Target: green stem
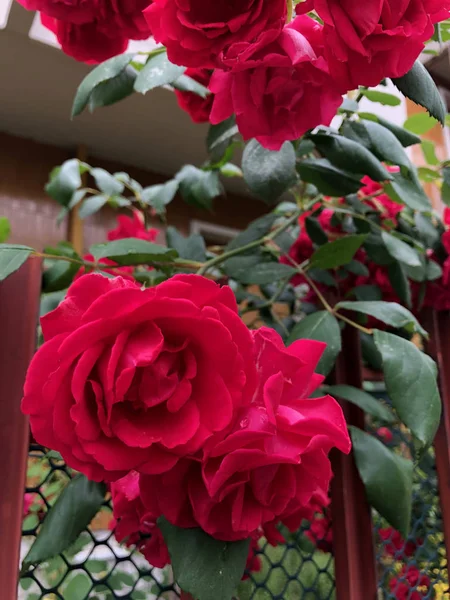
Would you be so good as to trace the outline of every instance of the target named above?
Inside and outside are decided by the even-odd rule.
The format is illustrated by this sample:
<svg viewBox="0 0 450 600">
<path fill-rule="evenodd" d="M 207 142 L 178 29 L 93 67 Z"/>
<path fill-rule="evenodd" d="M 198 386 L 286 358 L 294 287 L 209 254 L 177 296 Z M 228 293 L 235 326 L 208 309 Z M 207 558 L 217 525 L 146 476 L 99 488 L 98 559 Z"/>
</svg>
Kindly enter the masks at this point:
<svg viewBox="0 0 450 600">
<path fill-rule="evenodd" d="M 265 236 L 238 248 L 229 251 L 215 257 L 204 263 L 196 274 L 203 275 L 211 268 L 233 257 L 272 241 L 292 225 L 298 218 L 302 211 L 298 210 L 293 213 L 283 224 Z"/>
</svg>

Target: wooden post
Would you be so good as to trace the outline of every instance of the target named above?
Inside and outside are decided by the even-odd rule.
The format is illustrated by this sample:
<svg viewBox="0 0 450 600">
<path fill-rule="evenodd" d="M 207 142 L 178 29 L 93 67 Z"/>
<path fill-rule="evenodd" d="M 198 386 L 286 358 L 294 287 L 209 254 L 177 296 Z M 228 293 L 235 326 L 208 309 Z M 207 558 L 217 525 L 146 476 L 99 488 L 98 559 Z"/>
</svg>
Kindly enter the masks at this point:
<svg viewBox="0 0 450 600">
<path fill-rule="evenodd" d="M 18 573 L 23 512 L 23 503 L 29 439 L 28 419 L 21 413 L 20 406 L 26 372 L 36 346 L 36 334 L 41 278 L 41 261 L 34 258 L 28 260 L 18 271 L 0 283 L 0 328 L 2 333 L 0 344 L 0 434 L 2 457 L 0 464 L 0 479 L 1 483 L 0 502 L 0 568 L 1 596 L 2 600 L 17 600 Z"/>
<path fill-rule="evenodd" d="M 366 498 L 364 486 L 359 476 L 352 454 L 348 456 L 336 451 L 331 454 L 334 476 L 331 486 L 331 503 L 333 542 L 335 564 L 336 600 L 377 600 L 377 581 L 371 510 Z M 356 329 L 346 326 L 343 332 L 343 350 L 337 361 L 334 378 L 336 384 L 346 384 L 362 389 L 362 364 L 359 335 Z M 345 401 L 340 401 L 348 424 L 364 429 L 364 414 L 361 409 Z"/>
<path fill-rule="evenodd" d="M 425 311 L 421 321 L 430 335 L 427 351 L 437 363 L 439 372 L 439 380 L 442 403 L 442 413 L 441 422 L 434 442 L 436 466 L 438 477 L 439 496 L 442 515 L 447 560 L 450 561 L 450 312 Z"/>
<path fill-rule="evenodd" d="M 79 206 L 75 206 L 69 214 L 67 239 L 71 243 L 78 254 L 82 255 L 84 251 L 84 231 L 83 222 L 79 215 Z M 77 151 L 77 157 L 80 161 L 85 162 L 87 161 L 87 148 L 82 144 Z M 83 185 L 86 186 L 86 173 L 82 177 Z"/>
</svg>

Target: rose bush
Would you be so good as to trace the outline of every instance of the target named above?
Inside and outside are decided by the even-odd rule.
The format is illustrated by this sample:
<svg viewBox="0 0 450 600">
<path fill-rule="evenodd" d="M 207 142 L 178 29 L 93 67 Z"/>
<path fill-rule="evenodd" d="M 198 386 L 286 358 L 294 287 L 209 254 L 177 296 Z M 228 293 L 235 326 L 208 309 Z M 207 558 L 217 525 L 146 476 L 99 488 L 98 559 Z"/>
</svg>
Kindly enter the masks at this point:
<svg viewBox="0 0 450 600">
<path fill-rule="evenodd" d="M 252 340 L 249 332 L 238 316 L 236 302 L 230 289 L 197 276 L 178 276 L 154 288 L 142 290 L 135 284 L 119 277 L 111 280 L 97 274 L 83 276 L 72 285 L 61 305 L 41 320 L 45 342 L 35 356 L 28 372 L 22 408 L 29 416 L 34 437 L 40 443 L 60 451 L 68 464 L 95 480 L 114 480 L 126 475 L 131 469 L 153 473 L 163 472 L 174 466 L 180 458 L 195 453 L 213 433 L 224 430 L 232 424 L 236 411 L 250 403 L 255 377 Z"/>
</svg>

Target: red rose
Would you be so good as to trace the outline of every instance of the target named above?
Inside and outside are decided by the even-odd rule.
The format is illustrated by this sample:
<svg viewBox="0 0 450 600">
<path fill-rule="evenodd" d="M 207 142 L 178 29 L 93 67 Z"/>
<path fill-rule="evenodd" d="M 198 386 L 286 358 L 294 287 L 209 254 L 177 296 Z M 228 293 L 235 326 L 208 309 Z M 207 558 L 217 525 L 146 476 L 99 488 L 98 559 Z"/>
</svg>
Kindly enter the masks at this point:
<svg viewBox="0 0 450 600">
<path fill-rule="evenodd" d="M 444 210 L 443 215 L 443 221 L 445 225 L 450 226 L 450 208 L 448 207 L 447 206 Z"/>
<path fill-rule="evenodd" d="M 213 94 L 209 94 L 206 98 L 203 98 L 197 94 L 190 92 L 186 92 L 175 90 L 175 93 L 180 107 L 189 114 L 193 122 L 198 123 L 204 123 L 209 121 L 211 111 L 214 97 Z M 212 72 L 207 69 L 198 69 L 190 68 L 185 71 L 185 74 L 206 87 L 208 87 L 211 77 Z"/>
<path fill-rule="evenodd" d="M 380 214 L 381 219 L 391 221 L 397 226 L 397 215 L 404 209 L 404 205 L 395 202 L 386 194 L 382 193 L 383 187 L 379 182 L 375 182 L 367 176 L 361 180 L 364 185 L 359 191 L 358 194 L 363 202 L 375 210 Z M 387 170 L 392 173 L 398 172 L 400 168 L 387 166 Z M 367 196 L 375 196 L 372 198 L 367 198 Z"/>
<path fill-rule="evenodd" d="M 314 371 L 325 345 L 316 341 L 299 340 L 286 349 L 280 337 L 274 330 L 263 328 L 253 333 L 254 337 L 258 381 L 251 405 L 242 407 L 227 434 L 219 433 L 208 441 L 197 461 L 181 460 L 170 472 L 157 476 L 141 475 L 140 484 L 144 505 L 154 514 L 162 514 L 171 522 L 181 527 L 198 526 L 217 539 L 234 540 L 248 538 L 266 524 L 280 519 L 285 523 L 303 507 L 307 506 L 319 490 L 326 494 L 332 474 L 327 454 L 333 446 L 345 452 L 350 451 L 350 441 L 340 406 L 329 396 L 309 400 L 310 395 L 324 379 Z"/>
<path fill-rule="evenodd" d="M 167 47 L 168 57 L 173 63 L 196 68 L 213 68 L 217 66 L 231 67 L 240 62 L 245 61 L 249 54 L 276 39 L 283 27 L 286 17 L 286 0 L 230 0 L 226 2 L 200 2 L 196 0 L 155 0 L 144 13 L 156 40 Z"/>
<path fill-rule="evenodd" d="M 428 596 L 429 589 L 431 585 L 430 577 L 420 572 L 416 566 L 412 565 L 408 566 L 404 565 L 398 577 L 394 577 L 390 580 L 389 584 L 391 592 L 397 600 L 421 600 Z M 426 589 L 421 590 L 413 589 L 418 587 Z"/>
<path fill-rule="evenodd" d="M 324 23 L 328 60 L 331 72 L 338 82 L 343 92 L 360 86 L 376 86 L 386 77 L 394 78 L 402 76 L 410 70 L 423 49 L 425 42 L 432 37 L 434 30 L 433 24 L 450 16 L 450 0 L 403 0 L 400 7 L 397 0 L 370 0 L 362 4 L 351 0 L 315 0 L 314 7 Z"/>
<path fill-rule="evenodd" d="M 320 124 L 329 125 L 343 100 L 332 79 L 324 56 L 322 26 L 307 16 L 300 16 L 284 28 L 276 42 L 256 52 L 232 72 L 215 70 L 209 88 L 215 95 L 210 120 L 215 125 L 235 113 L 238 127 L 244 139 L 256 138 L 262 145 L 271 150 L 279 150 L 285 141 L 298 139 L 307 131 Z"/>
<path fill-rule="evenodd" d="M 172 467 L 180 458 L 195 453 L 212 434 L 230 427 L 237 411 L 250 402 L 255 376 L 252 337 L 239 317 L 235 297 L 229 287 L 221 287 L 203 277 L 194 275 L 178 275 L 155 287 L 143 290 L 135 284 L 120 277 L 109 279 L 98 274 L 88 274 L 71 285 L 64 301 L 41 320 L 45 342 L 37 352 L 27 372 L 22 410 L 29 415 L 33 434 L 38 443 L 59 451 L 70 466 L 84 473 L 92 480 L 116 480 L 134 469 L 141 472 L 160 473 Z"/>
<path fill-rule="evenodd" d="M 146 229 L 141 212 L 137 210 L 133 210 L 133 216 L 131 217 L 124 215 L 118 215 L 117 220 L 118 226 L 114 229 L 107 232 L 107 239 L 111 241 L 129 238 L 136 238 L 154 242 L 160 231 L 154 228 Z"/>
<path fill-rule="evenodd" d="M 160 530 L 156 523 L 156 518 L 146 511 L 139 494 L 139 474 L 133 470 L 126 476 L 111 485 L 111 491 L 114 517 L 116 521 L 114 535 L 119 542 L 125 542 L 127 546 L 136 546 L 152 567 L 162 568 L 171 562 L 167 546 Z"/>
<path fill-rule="evenodd" d="M 414 555 L 418 545 L 412 540 L 405 541 L 401 534 L 392 527 L 379 529 L 379 535 L 382 541 L 385 542 L 384 547 L 384 551 L 389 555 L 393 557 L 405 556 L 410 557 Z"/>
<path fill-rule="evenodd" d="M 394 437 L 392 431 L 386 427 L 380 427 L 376 432 L 379 438 L 380 437 L 384 442 L 388 443 L 392 443 Z"/>
<path fill-rule="evenodd" d="M 317 548 L 323 552 L 332 552 L 333 548 L 333 538 L 331 518 L 327 512 L 323 512 L 322 514 L 315 514 L 313 518 L 311 519 L 309 528 L 305 533 L 306 537 L 317 546 Z"/>
<path fill-rule="evenodd" d="M 438 280 L 427 282 L 426 291 L 423 306 L 432 308 L 438 311 L 450 310 L 450 256 L 445 261 L 442 266 L 443 275 Z"/>
</svg>

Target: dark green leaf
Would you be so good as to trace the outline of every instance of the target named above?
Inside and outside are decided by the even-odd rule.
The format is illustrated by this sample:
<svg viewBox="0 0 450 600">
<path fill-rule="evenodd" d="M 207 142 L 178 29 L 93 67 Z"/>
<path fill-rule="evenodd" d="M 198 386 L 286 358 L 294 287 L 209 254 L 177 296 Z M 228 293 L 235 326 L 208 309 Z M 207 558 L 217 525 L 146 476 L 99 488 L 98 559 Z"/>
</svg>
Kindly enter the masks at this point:
<svg viewBox="0 0 450 600">
<path fill-rule="evenodd" d="M 136 71 L 129 65 L 117 76 L 102 82 L 93 89 L 88 102 L 89 111 L 92 112 L 97 108 L 111 105 L 116 103 L 131 95 L 134 90 L 134 84 L 136 77 Z"/>
<path fill-rule="evenodd" d="M 353 258 L 366 239 L 367 235 L 349 235 L 328 243 L 315 251 L 310 260 L 310 265 L 317 268 L 328 269 L 336 268 L 348 264 Z"/>
<path fill-rule="evenodd" d="M 190 529 L 183 529 L 170 524 L 165 518 L 159 518 L 158 523 L 169 550 L 175 580 L 183 591 L 190 594 L 197 600 L 231 600 L 235 590 L 243 575 L 250 545 L 250 540 L 245 540 L 234 542 L 225 542 L 214 539 L 198 528 Z"/>
<path fill-rule="evenodd" d="M 407 74 L 402 77 L 393 79 L 393 82 L 403 94 L 417 104 L 422 106 L 443 125 L 445 124 L 446 109 L 441 96 L 431 76 L 419 60 L 417 60 L 412 68 Z"/>
<path fill-rule="evenodd" d="M 421 239 L 425 244 L 429 248 L 433 248 L 439 241 L 440 237 L 438 229 L 434 226 L 430 218 L 426 216 L 419 212 L 414 214 L 415 223 L 416 227 L 419 233 Z"/>
<path fill-rule="evenodd" d="M 258 251 L 250 255 L 242 255 L 226 260 L 221 267 L 224 273 L 233 279 L 241 282 L 241 276 L 245 278 L 249 270 L 253 269 L 255 265 L 262 264 L 265 259 L 260 251 Z"/>
<path fill-rule="evenodd" d="M 184 74 L 171 84 L 174 88 L 184 92 L 190 92 L 195 94 L 205 99 L 210 93 L 209 89 L 198 82 L 194 79 Z"/>
<path fill-rule="evenodd" d="M 114 57 L 99 65 L 90 72 L 81 83 L 77 91 L 72 108 L 72 117 L 76 116 L 82 112 L 88 104 L 93 90 L 101 83 L 116 77 L 123 72 L 133 59 L 134 54 L 124 54 Z"/>
<path fill-rule="evenodd" d="M 218 162 L 224 155 L 227 149 L 231 144 L 238 131 L 234 116 L 216 125 L 211 125 L 209 129 L 206 142 L 207 144 L 207 149 L 213 163 Z"/>
<path fill-rule="evenodd" d="M 21 267 L 33 251 L 31 247 L 20 245 L 4 244 L 0 244 L 0 281 L 2 281 Z"/>
<path fill-rule="evenodd" d="M 382 298 L 382 293 L 380 289 L 377 285 L 361 285 L 357 286 L 352 290 L 354 294 L 358 301 L 380 301 Z"/>
<path fill-rule="evenodd" d="M 373 340 L 373 336 L 362 332 L 360 332 L 361 347 L 363 359 L 368 366 L 376 371 L 382 371 L 382 357 L 377 348 Z"/>
<path fill-rule="evenodd" d="M 177 257 L 177 251 L 172 249 L 143 240 L 135 238 L 126 238 L 92 246 L 89 251 L 97 261 L 103 258 L 108 258 L 114 261 L 121 266 L 148 264 L 154 262 L 164 262 L 171 261 Z"/>
<path fill-rule="evenodd" d="M 185 72 L 185 67 L 172 64 L 168 58 L 166 52 L 162 52 L 155 55 L 151 56 L 137 76 L 134 86 L 135 91 L 144 94 L 153 89 L 164 85 L 171 84 L 179 78 Z"/>
<path fill-rule="evenodd" d="M 94 178 L 97 186 L 100 191 L 109 196 L 119 195 L 123 192 L 125 184 L 105 170 L 100 168 L 93 168 L 90 172 Z"/>
<path fill-rule="evenodd" d="M 317 269 L 313 268 L 308 271 L 309 276 L 313 281 L 332 287 L 337 287 L 337 283 L 335 278 L 329 271 L 322 269 Z"/>
<path fill-rule="evenodd" d="M 441 412 L 441 402 L 436 380 L 437 372 L 435 363 L 426 355 L 421 352 L 413 343 L 395 335 L 376 330 L 374 334 L 375 343 L 383 358 L 383 368 L 387 390 L 392 403 L 400 418 L 425 448 L 432 443 L 439 424 Z"/>
<path fill-rule="evenodd" d="M 431 204 L 429 199 L 425 193 L 417 177 L 409 178 L 404 177 L 401 173 L 393 173 L 393 180 L 385 185 L 384 188 L 387 194 L 395 201 L 406 205 L 412 209 L 427 212 L 431 210 Z"/>
<path fill-rule="evenodd" d="M 278 218 L 276 214 L 271 213 L 254 220 L 247 228 L 247 229 L 237 235 L 227 246 L 227 251 L 230 250 L 236 249 L 263 238 L 270 231 L 276 220 Z"/>
<path fill-rule="evenodd" d="M 359 261 L 355 260 L 352 260 L 345 266 L 346 270 L 353 274 L 360 276 L 366 277 L 369 276 L 369 272 L 368 268 L 364 264 Z"/>
<path fill-rule="evenodd" d="M 179 171 L 175 177 L 179 184 L 179 190 L 185 201 L 191 204 L 196 205 L 202 208 L 212 209 L 212 200 L 223 193 L 223 188 L 220 182 L 218 172 L 216 171 L 206 171 L 197 168 L 191 165 L 186 165 Z"/>
<path fill-rule="evenodd" d="M 364 243 L 364 247 L 370 259 L 377 264 L 382 265 L 388 265 L 392 263 L 393 259 L 387 250 L 383 242 L 382 238 L 380 234 L 376 234 L 370 233 Z"/>
<path fill-rule="evenodd" d="M 421 138 L 399 126 L 386 120 L 379 116 L 371 113 L 359 112 L 359 117 L 366 120 L 370 120 L 378 123 L 393 133 L 404 147 L 409 147 L 409 146 L 421 143 Z"/>
<path fill-rule="evenodd" d="M 373 396 L 362 390 L 348 385 L 335 385 L 333 386 L 327 386 L 326 390 L 330 395 L 344 399 L 358 406 L 370 415 L 383 422 L 392 424 L 396 420 L 392 412 L 377 399 Z"/>
<path fill-rule="evenodd" d="M 353 311 L 369 315 L 381 321 L 390 326 L 398 329 L 403 328 L 410 332 L 417 332 L 426 335 L 426 331 L 422 328 L 420 324 L 412 313 L 400 304 L 393 302 L 374 301 L 356 302 L 351 302 L 345 301 L 337 304 L 336 308 Z"/>
<path fill-rule="evenodd" d="M 388 272 L 389 280 L 394 290 L 397 294 L 402 303 L 404 303 L 407 307 L 411 308 L 412 306 L 411 287 L 402 264 L 398 262 L 392 262 L 388 267 Z"/>
<path fill-rule="evenodd" d="M 443 179 L 443 183 L 441 193 L 441 197 L 444 203 L 448 206 L 450 206 L 450 167 L 445 167 L 442 169 Z"/>
<path fill-rule="evenodd" d="M 328 236 L 322 228 L 319 221 L 315 217 L 308 216 L 305 220 L 305 227 L 309 237 L 313 243 L 320 246 L 328 243 Z"/>
<path fill-rule="evenodd" d="M 358 176 L 353 173 L 337 168 L 328 159 L 307 159 L 302 161 L 296 166 L 302 180 L 312 184 L 323 194 L 338 197 L 343 196 L 357 192 L 362 185 Z"/>
<path fill-rule="evenodd" d="M 22 564 L 22 572 L 26 571 L 33 565 L 39 564 L 59 554 L 68 548 L 77 538 L 82 531 L 86 528 L 97 513 L 103 503 L 106 491 L 106 484 L 89 481 L 84 475 L 76 475 L 65 488 L 52 508 L 48 513 L 45 520 L 41 526 L 38 536 L 33 543 Z"/>
<path fill-rule="evenodd" d="M 55 264 L 48 269 L 44 271 L 43 278 L 43 292 L 48 293 L 67 289 L 72 282 L 74 277 L 80 269 L 81 265 L 76 263 L 59 260 L 55 262 Z"/>
<path fill-rule="evenodd" d="M 385 181 L 392 178 L 390 174 L 382 164 L 366 147 L 355 141 L 339 135 L 330 135 L 320 133 L 311 136 L 320 152 L 337 167 L 348 170 L 354 173 L 360 173 L 368 176 L 375 181 Z"/>
<path fill-rule="evenodd" d="M 431 260 L 427 263 L 426 272 L 426 279 L 429 281 L 433 281 L 438 279 L 442 276 L 443 272 L 443 271 L 439 264 L 432 260 Z"/>
<path fill-rule="evenodd" d="M 339 325 L 336 318 L 327 311 L 319 311 L 308 316 L 301 320 L 292 330 L 288 339 L 288 345 L 299 339 L 309 339 L 321 341 L 327 344 L 325 351 L 320 361 L 316 371 L 324 375 L 328 375 L 334 366 L 337 357 L 341 349 L 341 335 Z"/>
<path fill-rule="evenodd" d="M 410 525 L 412 501 L 413 465 L 411 461 L 393 453 L 379 440 L 355 427 L 350 427 L 355 461 L 360 475 L 365 487 L 368 501 L 389 523 L 405 537 L 407 537 Z"/>
<path fill-rule="evenodd" d="M 417 253 L 411 246 L 384 230 L 381 234 L 384 244 L 387 250 L 392 257 L 400 262 L 413 267 L 421 267 L 421 262 Z"/>
<path fill-rule="evenodd" d="M 186 238 L 173 227 L 169 226 L 166 231 L 166 237 L 168 246 L 175 249 L 181 258 L 202 262 L 206 260 L 206 251 L 205 242 L 202 236 L 198 234 L 193 234 Z"/>
<path fill-rule="evenodd" d="M 279 151 L 271 151 L 266 149 L 255 140 L 251 140 L 247 145 L 243 153 L 242 166 L 245 180 L 251 191 L 267 203 L 271 203 L 275 201 L 294 184 L 297 178 L 295 167 L 296 158 L 294 148 L 290 142 L 286 142 Z"/>
<path fill-rule="evenodd" d="M 11 229 L 9 220 L 5 217 L 0 217 L 0 243 L 5 243 L 10 234 L 11 230 Z"/>
<path fill-rule="evenodd" d="M 276 262 L 268 262 L 266 263 L 260 263 L 256 264 L 249 270 L 241 273 L 239 281 L 245 284 L 266 285 L 292 276 L 296 274 L 296 269 L 290 266 Z"/>
</svg>

